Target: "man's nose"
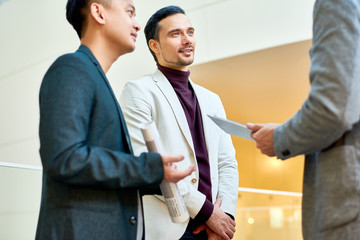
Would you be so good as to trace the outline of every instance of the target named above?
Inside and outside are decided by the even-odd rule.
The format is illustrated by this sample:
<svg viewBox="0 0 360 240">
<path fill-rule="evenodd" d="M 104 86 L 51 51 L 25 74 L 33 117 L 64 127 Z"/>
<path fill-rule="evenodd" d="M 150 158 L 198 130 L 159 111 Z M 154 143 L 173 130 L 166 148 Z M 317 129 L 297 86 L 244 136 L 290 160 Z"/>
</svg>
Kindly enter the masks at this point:
<svg viewBox="0 0 360 240">
<path fill-rule="evenodd" d="M 133 26 L 134 24 L 134 28 L 135 28 L 137 32 L 140 31 L 141 28 L 140 25 L 136 19 L 132 20 L 134 21 Z"/>
<path fill-rule="evenodd" d="M 183 45 L 184 44 L 192 43 L 192 37 L 187 34 L 184 34 L 182 38 Z"/>
</svg>

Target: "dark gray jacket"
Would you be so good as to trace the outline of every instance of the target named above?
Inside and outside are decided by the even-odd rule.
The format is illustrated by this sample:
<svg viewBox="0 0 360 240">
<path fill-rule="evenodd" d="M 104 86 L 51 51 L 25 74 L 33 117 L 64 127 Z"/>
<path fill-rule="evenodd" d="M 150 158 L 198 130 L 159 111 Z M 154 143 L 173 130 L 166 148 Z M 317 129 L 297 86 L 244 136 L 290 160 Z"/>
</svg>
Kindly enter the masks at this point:
<svg viewBox="0 0 360 240">
<path fill-rule="evenodd" d="M 127 128 L 120 108 L 107 79 L 98 62 L 86 46 L 81 46 L 76 52 L 59 57 L 49 69 L 43 80 L 40 91 L 40 153 L 43 166 L 43 185 L 41 206 L 37 230 L 36 239 L 53 240 L 57 239 L 68 240 L 88 240 L 92 239 L 121 240 L 135 239 L 137 230 L 138 189 L 142 187 L 155 187 L 160 183 L 163 177 L 163 169 L 160 155 L 152 153 L 143 154 L 138 157 L 133 155 Z"/>
</svg>

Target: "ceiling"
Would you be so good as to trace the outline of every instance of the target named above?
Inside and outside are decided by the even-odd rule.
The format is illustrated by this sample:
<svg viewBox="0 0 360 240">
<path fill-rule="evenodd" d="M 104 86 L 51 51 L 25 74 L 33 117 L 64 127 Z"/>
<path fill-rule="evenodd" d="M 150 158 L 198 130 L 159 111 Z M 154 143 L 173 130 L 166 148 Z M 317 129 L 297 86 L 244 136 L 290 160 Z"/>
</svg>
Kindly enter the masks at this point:
<svg viewBox="0 0 360 240">
<path fill-rule="evenodd" d="M 0 59 L 0 81 L 16 74 L 27 70 L 44 63 L 48 65 L 56 58 L 60 55 L 68 52 L 72 52 L 79 46 L 79 41 L 74 31 L 65 19 L 65 10 L 66 0 L 49 1 L 45 0 L 37 0 L 33 1 L 23 0 L 0 0 L 0 17 L 1 39 L 0 50 L 1 54 Z M 144 26 L 149 17 L 157 10 L 162 7 L 173 4 L 178 5 L 190 12 L 200 8 L 212 5 L 221 2 L 225 2 L 229 0 L 199 0 L 195 1 L 189 0 L 151 0 L 134 0 L 137 10 L 137 19 L 141 26 Z M 143 37 L 140 33 L 139 42 L 142 42 Z M 148 51 L 145 46 L 144 51 Z"/>
</svg>

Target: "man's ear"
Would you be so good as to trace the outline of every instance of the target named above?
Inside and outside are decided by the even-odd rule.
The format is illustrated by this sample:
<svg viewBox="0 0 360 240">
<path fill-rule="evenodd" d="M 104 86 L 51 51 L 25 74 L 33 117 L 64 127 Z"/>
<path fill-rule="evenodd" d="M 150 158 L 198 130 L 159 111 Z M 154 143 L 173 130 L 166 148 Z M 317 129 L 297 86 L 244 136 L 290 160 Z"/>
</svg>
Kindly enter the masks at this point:
<svg viewBox="0 0 360 240">
<path fill-rule="evenodd" d="M 150 39 L 149 42 L 149 48 L 156 54 L 160 53 L 159 52 L 159 42 L 153 39 Z"/>
<path fill-rule="evenodd" d="M 90 9 L 90 14 L 93 19 L 99 24 L 105 24 L 105 20 L 104 7 L 100 4 L 95 2 L 91 4 Z"/>
</svg>

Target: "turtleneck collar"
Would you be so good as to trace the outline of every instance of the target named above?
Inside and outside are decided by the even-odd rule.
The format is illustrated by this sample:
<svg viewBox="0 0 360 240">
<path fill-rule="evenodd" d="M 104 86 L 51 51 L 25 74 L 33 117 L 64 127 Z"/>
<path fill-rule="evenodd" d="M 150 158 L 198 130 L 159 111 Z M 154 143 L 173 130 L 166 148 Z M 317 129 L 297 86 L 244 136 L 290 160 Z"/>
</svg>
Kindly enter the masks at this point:
<svg viewBox="0 0 360 240">
<path fill-rule="evenodd" d="M 170 82 L 179 82 L 188 83 L 189 79 L 190 71 L 182 71 L 165 67 L 157 63 L 157 66 L 158 68 L 165 76 Z"/>
</svg>

